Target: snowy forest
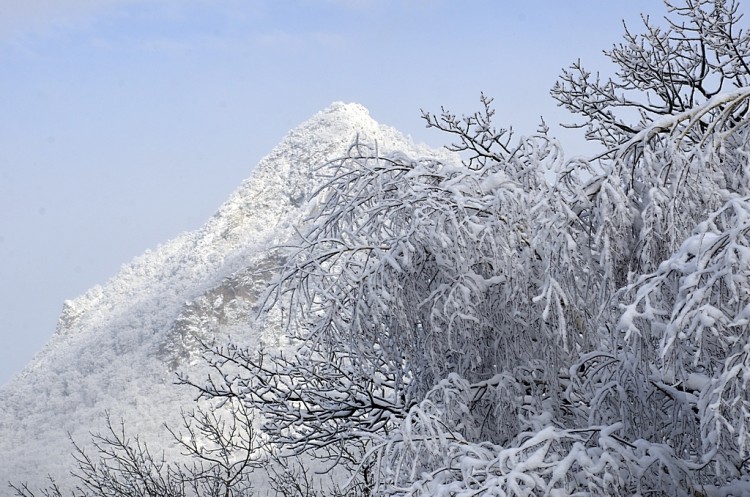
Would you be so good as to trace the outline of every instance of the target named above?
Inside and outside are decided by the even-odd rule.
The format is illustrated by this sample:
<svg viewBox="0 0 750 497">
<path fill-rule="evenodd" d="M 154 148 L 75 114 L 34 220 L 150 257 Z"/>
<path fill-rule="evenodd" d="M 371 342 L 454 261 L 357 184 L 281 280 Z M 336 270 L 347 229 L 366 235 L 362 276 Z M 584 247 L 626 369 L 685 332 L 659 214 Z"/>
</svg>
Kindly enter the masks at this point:
<svg viewBox="0 0 750 497">
<path fill-rule="evenodd" d="M 195 411 L 183 413 L 184 426 L 168 427 L 190 462 L 168 460 L 112 417 L 108 431 L 94 436 L 95 453 L 74 444 L 71 470 L 80 486 L 70 492 L 52 482 L 45 490 L 11 483 L 18 496 L 251 496 L 259 472 L 280 496 L 346 495 L 431 496 L 750 496 L 750 36 L 742 27 L 738 4 L 729 0 L 667 0 L 668 17 L 626 27 L 622 41 L 604 52 L 615 66 L 607 80 L 577 61 L 561 74 L 550 95 L 572 113 L 580 131 L 600 148 L 596 157 L 566 159 L 563 146 L 541 125 L 536 135 L 520 137 L 496 115 L 491 98 L 482 94 L 477 113 L 422 112 L 427 126 L 445 133 L 448 148 L 461 154 L 461 165 L 379 152 L 378 145 L 354 138 L 347 157 L 315 167 L 324 185 L 315 195 L 316 210 L 299 229 L 294 246 L 277 247 L 279 267 L 266 293 L 262 313 L 278 313 L 294 350 L 250 350 L 228 343 L 203 342 L 203 357 L 213 372 L 206 379 L 179 375 L 177 388 L 192 388 L 198 398 Z"/>
</svg>

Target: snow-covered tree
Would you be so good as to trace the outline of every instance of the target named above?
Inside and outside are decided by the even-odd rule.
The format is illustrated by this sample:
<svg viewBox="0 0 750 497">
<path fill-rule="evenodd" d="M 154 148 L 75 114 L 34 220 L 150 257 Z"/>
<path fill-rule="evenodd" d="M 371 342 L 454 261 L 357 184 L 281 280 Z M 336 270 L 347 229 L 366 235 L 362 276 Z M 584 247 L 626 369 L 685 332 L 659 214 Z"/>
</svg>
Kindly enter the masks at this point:
<svg viewBox="0 0 750 497">
<path fill-rule="evenodd" d="M 126 432 L 124 420 L 117 424 L 106 414 L 106 431 L 92 435 L 92 451 L 73 441 L 73 458 L 75 463 L 70 472 L 79 485 L 70 495 L 77 497 L 250 497 L 254 494 L 252 470 L 264 467 L 268 459 L 267 454 L 260 450 L 260 440 L 253 426 L 253 414 L 240 402 L 226 402 L 219 410 L 216 405 L 199 407 L 195 411 L 182 413 L 183 424 L 180 429 L 168 428 L 185 457 L 184 461 L 167 460 L 162 451 L 156 450 L 138 436 Z M 19 497 L 61 497 L 66 494 L 50 475 L 50 486 L 37 492 L 24 483 L 11 483 L 11 487 Z"/>
<path fill-rule="evenodd" d="M 669 13 L 665 25 L 652 22 L 648 16 L 643 16 L 643 32 L 634 32 L 626 25 L 623 41 L 603 53 L 616 65 L 615 77 L 602 80 L 599 74 L 588 71 L 579 60 L 563 73 L 551 93 L 560 104 L 583 119 L 577 124 L 572 126 L 584 128 L 588 138 L 599 142 L 610 148 L 618 146 L 646 128 L 661 117 L 678 114 L 699 106 L 717 95 L 735 88 L 745 87 L 750 83 L 747 56 L 750 46 L 750 37 L 743 29 L 738 3 L 732 0 L 664 0 Z M 698 134 L 706 130 L 700 127 Z"/>
<path fill-rule="evenodd" d="M 509 129 L 494 128 L 490 99 L 482 97 L 483 111 L 460 119 L 445 109 L 440 115 L 424 114 L 428 123 L 458 138 L 450 148 L 466 154 L 463 166 L 377 154 L 377 144 L 354 143 L 349 157 L 318 170 L 330 179 L 320 193 L 318 214 L 301 232 L 298 246 L 289 253 L 274 299 L 288 314 L 289 332 L 303 343 L 291 367 L 277 360 L 272 369 L 250 375 L 234 395 L 246 398 L 271 376 L 286 379 L 300 363 L 316 371 L 303 381 L 285 381 L 287 395 L 254 399 L 252 405 L 268 415 L 280 443 L 300 448 L 322 444 L 337 448 L 335 441 L 356 440 L 373 465 L 376 490 L 387 494 L 472 495 L 486 491 L 509 495 L 656 494 L 671 495 L 722 494 L 748 482 L 747 326 L 747 229 L 748 46 L 734 2 L 690 1 L 680 6 L 668 4 L 671 16 L 663 30 L 644 17 L 645 34 L 626 32 L 625 43 L 608 52 L 620 69 L 617 81 L 599 82 L 566 71 L 552 93 L 562 104 L 583 115 L 590 137 L 608 147 L 596 162 L 564 162 L 561 147 L 545 133 L 515 140 Z M 278 424 L 279 404 L 290 423 Z M 324 365 L 335 365 L 336 374 L 326 374 Z"/>
</svg>

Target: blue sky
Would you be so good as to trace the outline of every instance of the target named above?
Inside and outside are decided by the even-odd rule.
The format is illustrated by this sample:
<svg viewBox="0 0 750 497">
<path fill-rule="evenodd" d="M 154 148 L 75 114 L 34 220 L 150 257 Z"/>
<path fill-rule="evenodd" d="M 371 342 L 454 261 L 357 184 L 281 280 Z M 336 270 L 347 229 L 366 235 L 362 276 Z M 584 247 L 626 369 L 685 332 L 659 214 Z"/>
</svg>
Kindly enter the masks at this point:
<svg viewBox="0 0 750 497">
<path fill-rule="evenodd" d="M 0 342 L 0 385 L 22 369 L 53 333 L 63 300 L 76 297 L 97 283 L 105 283 L 125 262 L 184 231 L 199 228 L 287 131 L 334 101 L 355 101 L 367 106 L 374 118 L 437 147 L 447 138 L 423 127 L 419 109 L 438 111 L 442 105 L 460 114 L 476 111 L 480 90 L 495 97 L 499 123 L 513 124 L 518 134 L 533 132 L 542 114 L 550 124 L 570 119 L 547 94 L 561 70 L 580 57 L 591 69 L 609 70 L 601 51 L 620 39 L 623 19 L 636 26 L 641 11 L 660 16 L 665 10 L 658 0 L 613 1 L 609 0 L 464 0 L 5 0 L 0 7 Z M 571 154 L 590 151 L 577 135 L 554 128 Z"/>
</svg>

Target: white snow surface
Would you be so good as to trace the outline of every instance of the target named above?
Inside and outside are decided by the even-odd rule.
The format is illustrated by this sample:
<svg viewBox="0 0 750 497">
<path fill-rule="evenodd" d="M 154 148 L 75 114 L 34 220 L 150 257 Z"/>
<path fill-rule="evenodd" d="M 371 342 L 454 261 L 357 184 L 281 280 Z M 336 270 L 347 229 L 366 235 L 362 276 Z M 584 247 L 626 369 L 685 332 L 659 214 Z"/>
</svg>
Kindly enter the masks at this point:
<svg viewBox="0 0 750 497">
<path fill-rule="evenodd" d="M 201 229 L 184 234 L 134 259 L 106 284 L 96 286 L 78 298 L 65 302 L 56 334 L 23 371 L 0 390 L 0 496 L 13 494 L 5 482 L 28 482 L 32 488 L 47 485 L 47 474 L 66 485 L 72 465 L 70 437 L 86 446 L 92 432 L 103 432 L 105 410 L 115 421 L 124 420 L 129 433 L 137 433 L 155 449 L 176 450 L 162 424 L 179 425 L 180 406 L 190 407 L 196 393 L 189 388 L 174 385 L 176 371 L 186 372 L 196 379 L 204 377 L 203 365 L 196 353 L 196 337 L 224 339 L 231 334 L 233 342 L 253 347 L 261 342 L 283 348 L 283 338 L 277 328 L 253 323 L 254 307 L 276 263 L 269 250 L 289 239 L 310 208 L 309 197 L 317 185 L 311 169 L 345 154 L 353 139 L 377 144 L 381 153 L 400 152 L 413 158 L 430 157 L 452 162 L 454 155 L 415 144 L 397 130 L 377 123 L 360 104 L 335 103 L 289 133 L 276 148 L 257 165 L 251 177 L 240 186 Z"/>
</svg>

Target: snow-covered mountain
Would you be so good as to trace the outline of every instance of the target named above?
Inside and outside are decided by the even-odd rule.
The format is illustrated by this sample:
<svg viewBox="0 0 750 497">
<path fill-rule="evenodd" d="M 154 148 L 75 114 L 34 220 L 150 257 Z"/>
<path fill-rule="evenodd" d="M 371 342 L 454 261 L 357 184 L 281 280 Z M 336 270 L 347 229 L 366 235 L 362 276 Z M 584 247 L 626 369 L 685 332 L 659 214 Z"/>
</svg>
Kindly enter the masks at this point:
<svg viewBox="0 0 750 497">
<path fill-rule="evenodd" d="M 253 324 L 254 308 L 277 264 L 270 249 L 288 240 L 311 207 L 310 196 L 318 181 L 312 173 L 315 166 L 344 155 L 356 136 L 367 142 L 377 142 L 380 152 L 398 151 L 413 157 L 451 158 L 446 153 L 418 146 L 396 130 L 376 123 L 361 105 L 336 103 L 296 128 L 256 167 L 251 177 L 240 186 L 201 229 L 184 234 L 126 264 L 110 281 L 65 304 L 55 335 L 24 371 L 0 390 L 0 495 L 11 494 L 5 483 L 29 481 L 31 488 L 45 484 L 48 474 L 65 483 L 71 466 L 69 436 L 85 445 L 91 432 L 103 431 L 105 410 L 115 420 L 124 419 L 129 432 L 140 434 L 153 447 L 171 447 L 170 438 L 162 424 L 179 425 L 180 406 L 192 403 L 194 391 L 173 385 L 176 370 L 199 376 L 203 366 L 196 353 L 196 337 L 221 339 L 231 335 L 233 341 L 250 346 L 263 342 L 270 346 L 282 346 L 284 340 L 276 327 Z"/>
</svg>

